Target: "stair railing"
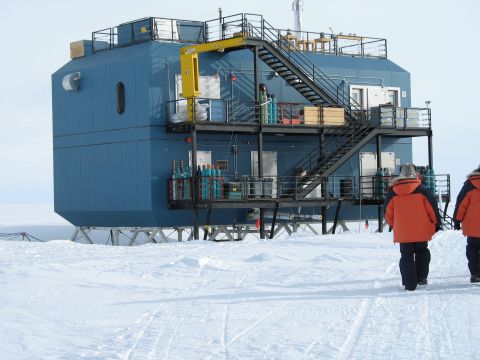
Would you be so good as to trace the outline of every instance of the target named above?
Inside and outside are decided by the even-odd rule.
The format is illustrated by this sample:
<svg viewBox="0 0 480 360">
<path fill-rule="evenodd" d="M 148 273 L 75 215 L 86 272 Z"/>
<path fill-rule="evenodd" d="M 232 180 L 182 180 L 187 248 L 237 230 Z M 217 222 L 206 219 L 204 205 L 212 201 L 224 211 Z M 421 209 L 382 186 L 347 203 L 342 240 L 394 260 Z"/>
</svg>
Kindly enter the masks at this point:
<svg viewBox="0 0 480 360">
<path fill-rule="evenodd" d="M 245 31 L 248 34 L 252 34 L 252 37 L 259 38 L 265 41 L 275 48 L 275 49 L 292 62 L 318 86 L 328 94 L 331 98 L 344 107 L 346 111 L 350 116 L 351 120 L 355 121 L 355 115 L 353 111 L 363 110 L 362 106 L 352 98 L 350 97 L 348 93 L 329 77 L 317 66 L 283 36 L 279 30 L 275 28 L 264 19 L 261 20 L 261 29 L 249 22 L 247 17 L 245 23 L 247 27 Z"/>
</svg>

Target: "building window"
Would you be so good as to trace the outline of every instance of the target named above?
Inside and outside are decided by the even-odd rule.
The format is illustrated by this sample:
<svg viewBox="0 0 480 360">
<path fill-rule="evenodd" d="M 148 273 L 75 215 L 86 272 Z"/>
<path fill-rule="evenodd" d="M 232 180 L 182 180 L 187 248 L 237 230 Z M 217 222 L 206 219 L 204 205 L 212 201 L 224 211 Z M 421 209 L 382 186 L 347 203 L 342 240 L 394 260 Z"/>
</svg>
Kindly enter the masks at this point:
<svg viewBox="0 0 480 360">
<path fill-rule="evenodd" d="M 387 100 L 389 104 L 396 106 L 398 106 L 398 91 L 396 90 L 388 90 L 387 93 Z"/>
<path fill-rule="evenodd" d="M 122 81 L 117 84 L 116 93 L 117 91 L 117 111 L 119 114 L 123 114 L 125 110 L 125 87 Z"/>
<path fill-rule="evenodd" d="M 351 91 L 351 97 L 354 101 L 354 107 L 359 105 L 363 107 L 363 103 L 364 99 L 363 89 L 359 88 L 352 88 Z"/>
</svg>

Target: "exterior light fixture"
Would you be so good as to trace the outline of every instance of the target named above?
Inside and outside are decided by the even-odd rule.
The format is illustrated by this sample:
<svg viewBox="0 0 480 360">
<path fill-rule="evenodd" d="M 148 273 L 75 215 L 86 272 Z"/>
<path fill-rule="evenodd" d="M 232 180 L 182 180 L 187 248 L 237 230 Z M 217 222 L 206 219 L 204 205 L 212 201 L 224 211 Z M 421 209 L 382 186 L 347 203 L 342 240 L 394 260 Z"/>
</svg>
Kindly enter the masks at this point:
<svg viewBox="0 0 480 360">
<path fill-rule="evenodd" d="M 79 89 L 79 85 L 81 76 L 80 72 L 76 72 L 76 73 L 69 74 L 64 76 L 62 80 L 62 85 L 65 91 L 76 91 Z"/>
</svg>

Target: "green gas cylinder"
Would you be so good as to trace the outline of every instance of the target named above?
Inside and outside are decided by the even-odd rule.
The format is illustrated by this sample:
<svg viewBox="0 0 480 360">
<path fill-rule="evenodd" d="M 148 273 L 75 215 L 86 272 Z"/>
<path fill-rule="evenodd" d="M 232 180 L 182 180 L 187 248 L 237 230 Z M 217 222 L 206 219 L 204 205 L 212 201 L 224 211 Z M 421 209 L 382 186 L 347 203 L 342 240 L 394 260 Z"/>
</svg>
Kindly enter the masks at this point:
<svg viewBox="0 0 480 360">
<path fill-rule="evenodd" d="M 268 102 L 267 91 L 267 87 L 264 83 L 259 85 L 259 89 L 260 115 L 260 122 L 263 123 L 267 123 L 268 121 Z"/>
<path fill-rule="evenodd" d="M 384 178 L 384 173 L 383 169 L 379 168 L 378 167 L 376 174 L 375 173 L 374 190 L 374 198 L 379 199 L 383 198 L 385 191 L 385 184 L 383 180 Z"/>
<path fill-rule="evenodd" d="M 436 189 L 435 174 L 433 168 L 430 168 L 428 166 L 425 172 L 425 183 L 426 185 L 432 192 L 434 194 L 436 193 Z"/>
</svg>

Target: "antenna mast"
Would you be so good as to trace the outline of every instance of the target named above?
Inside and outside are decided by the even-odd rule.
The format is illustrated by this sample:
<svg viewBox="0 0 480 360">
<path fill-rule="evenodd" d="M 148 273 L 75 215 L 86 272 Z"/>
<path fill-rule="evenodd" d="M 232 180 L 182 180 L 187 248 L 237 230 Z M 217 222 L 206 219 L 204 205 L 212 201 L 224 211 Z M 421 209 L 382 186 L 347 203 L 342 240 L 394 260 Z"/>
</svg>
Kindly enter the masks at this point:
<svg viewBox="0 0 480 360">
<path fill-rule="evenodd" d="M 303 0 L 294 0 L 292 4 L 292 9 L 294 13 L 294 30 L 296 35 L 298 39 L 302 39 L 303 35 L 302 33 L 303 17 L 303 12 L 304 4 Z"/>
</svg>

